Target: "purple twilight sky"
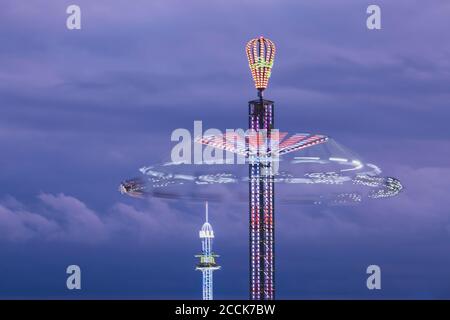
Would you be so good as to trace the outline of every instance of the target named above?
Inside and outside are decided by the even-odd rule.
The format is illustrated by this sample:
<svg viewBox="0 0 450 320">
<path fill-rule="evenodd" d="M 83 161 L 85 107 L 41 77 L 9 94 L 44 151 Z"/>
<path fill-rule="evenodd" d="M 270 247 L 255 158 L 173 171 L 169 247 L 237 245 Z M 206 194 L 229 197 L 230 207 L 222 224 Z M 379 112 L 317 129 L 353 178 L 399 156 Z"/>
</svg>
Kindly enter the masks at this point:
<svg viewBox="0 0 450 320">
<path fill-rule="evenodd" d="M 277 298 L 450 298 L 450 104 L 450 2 L 442 0 L 425 2 L 416 0 L 376 1 L 382 10 L 382 30 L 371 31 L 366 28 L 366 8 L 371 2 L 357 0 L 325 1 L 245 1 L 101 0 L 51 1 L 0 0 L 0 298 L 200 298 L 200 273 L 194 271 L 194 256 L 201 249 L 197 233 L 203 221 L 203 204 L 156 199 L 140 200 L 127 198 L 116 192 L 119 181 L 137 175 L 139 167 L 167 159 L 171 148 L 170 133 L 177 128 L 192 128 L 194 120 L 202 120 L 205 128 L 245 128 L 247 121 L 247 101 L 255 96 L 243 47 L 249 39 L 262 34 L 277 43 L 277 54 L 267 96 L 276 102 L 276 126 L 284 130 L 326 133 L 383 169 L 385 175 L 398 177 L 406 189 L 398 198 L 367 202 L 359 206 L 332 208 L 285 205 L 277 207 Z M 223 269 L 215 274 L 215 298 L 248 298 L 247 207 L 241 203 L 223 203 L 210 205 L 211 217 L 217 236 L 215 244 Z M 77 263 L 82 269 L 83 290 L 75 292 L 65 289 L 66 266 Z M 382 269 L 382 291 L 369 291 L 366 287 L 366 266 L 377 263 Z M 66 30 L 66 6 L 76 3 L 82 10 L 82 30 Z"/>
</svg>

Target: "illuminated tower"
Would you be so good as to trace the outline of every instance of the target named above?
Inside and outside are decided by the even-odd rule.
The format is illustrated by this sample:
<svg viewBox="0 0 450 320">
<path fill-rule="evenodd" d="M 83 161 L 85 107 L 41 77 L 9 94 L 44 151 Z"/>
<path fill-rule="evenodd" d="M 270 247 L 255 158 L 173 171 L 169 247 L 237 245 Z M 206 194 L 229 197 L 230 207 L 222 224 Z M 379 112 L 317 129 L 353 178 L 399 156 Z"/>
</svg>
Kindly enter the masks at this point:
<svg viewBox="0 0 450 320">
<path fill-rule="evenodd" d="M 201 229 L 199 233 L 199 236 L 202 242 L 202 252 L 200 255 L 196 255 L 196 257 L 200 258 L 200 262 L 197 264 L 196 269 L 202 271 L 203 291 L 203 300 L 213 300 L 213 271 L 220 269 L 220 266 L 216 265 L 215 259 L 219 255 L 215 255 L 212 250 L 212 244 L 214 236 L 214 232 L 212 227 L 208 220 L 208 202 L 206 202 L 206 210 L 205 214 L 206 216 L 206 220 Z"/>
<path fill-rule="evenodd" d="M 271 152 L 271 133 L 274 128 L 274 102 L 263 99 L 263 92 L 267 87 L 273 64 L 275 52 L 275 46 L 271 40 L 262 37 L 248 41 L 246 51 L 252 75 L 258 94 L 258 99 L 249 102 L 249 130 L 257 135 L 257 150 L 249 153 L 249 206 L 250 276 L 250 300 L 274 300 L 274 193 L 273 166 Z M 255 141 L 249 141 L 246 146 L 254 145 Z"/>
</svg>

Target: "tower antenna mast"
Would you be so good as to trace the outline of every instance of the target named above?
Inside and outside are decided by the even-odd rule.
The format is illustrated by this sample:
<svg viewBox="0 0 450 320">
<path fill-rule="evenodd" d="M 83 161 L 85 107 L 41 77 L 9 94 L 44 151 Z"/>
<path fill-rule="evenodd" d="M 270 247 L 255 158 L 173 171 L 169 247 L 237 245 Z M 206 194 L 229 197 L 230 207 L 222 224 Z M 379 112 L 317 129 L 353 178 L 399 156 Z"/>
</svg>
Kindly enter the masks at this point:
<svg viewBox="0 0 450 320">
<path fill-rule="evenodd" d="M 215 258 L 220 256 L 213 253 L 212 249 L 212 245 L 214 236 L 214 232 L 212 227 L 208 220 L 208 201 L 205 204 L 205 222 L 199 232 L 199 236 L 201 240 L 202 244 L 202 250 L 201 254 L 194 256 L 199 258 L 199 262 L 196 267 L 196 270 L 202 271 L 202 282 L 203 300 L 213 300 L 213 271 L 219 270 L 221 267 L 216 263 Z"/>
</svg>

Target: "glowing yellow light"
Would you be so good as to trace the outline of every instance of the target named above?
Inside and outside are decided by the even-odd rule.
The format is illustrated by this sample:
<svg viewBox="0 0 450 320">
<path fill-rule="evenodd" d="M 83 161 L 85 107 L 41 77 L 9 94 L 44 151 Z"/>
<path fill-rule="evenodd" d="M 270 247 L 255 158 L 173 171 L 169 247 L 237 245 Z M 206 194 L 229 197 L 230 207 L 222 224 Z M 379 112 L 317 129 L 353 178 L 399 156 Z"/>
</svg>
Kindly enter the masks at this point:
<svg viewBox="0 0 450 320">
<path fill-rule="evenodd" d="M 275 46 L 272 41 L 261 36 L 261 37 L 251 40 L 247 43 L 246 47 L 246 51 L 252 76 L 255 83 L 255 87 L 259 90 L 263 90 L 267 88 L 269 78 L 270 78 L 274 60 L 275 52 Z"/>
</svg>

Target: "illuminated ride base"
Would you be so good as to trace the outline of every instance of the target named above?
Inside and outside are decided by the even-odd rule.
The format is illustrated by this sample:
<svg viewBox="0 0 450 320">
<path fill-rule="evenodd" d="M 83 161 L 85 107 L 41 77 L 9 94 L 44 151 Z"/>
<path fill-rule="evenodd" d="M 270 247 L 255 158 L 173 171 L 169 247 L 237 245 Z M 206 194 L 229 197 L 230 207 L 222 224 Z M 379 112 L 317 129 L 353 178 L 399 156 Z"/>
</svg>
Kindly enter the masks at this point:
<svg viewBox="0 0 450 320">
<path fill-rule="evenodd" d="M 264 143 L 257 143 L 257 147 L 253 155 L 249 153 L 249 208 L 250 274 L 250 299 L 255 300 L 273 300 L 275 292 L 274 287 L 274 178 L 271 157 L 271 130 L 274 129 L 274 105 L 272 101 L 262 99 L 262 94 L 260 100 L 249 101 L 249 129 L 259 134 L 264 134 Z"/>
</svg>

